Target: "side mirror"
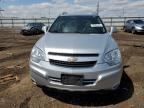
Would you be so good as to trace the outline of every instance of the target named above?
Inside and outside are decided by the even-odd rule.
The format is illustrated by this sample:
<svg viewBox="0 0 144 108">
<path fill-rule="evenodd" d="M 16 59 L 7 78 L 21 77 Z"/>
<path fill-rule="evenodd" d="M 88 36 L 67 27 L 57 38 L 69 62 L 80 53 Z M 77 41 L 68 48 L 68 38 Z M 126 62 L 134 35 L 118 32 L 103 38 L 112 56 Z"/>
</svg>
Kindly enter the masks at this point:
<svg viewBox="0 0 144 108">
<path fill-rule="evenodd" d="M 112 36 L 112 34 L 117 32 L 117 28 L 115 27 L 111 27 L 110 33 Z"/>
<path fill-rule="evenodd" d="M 49 27 L 47 26 L 43 26 L 42 29 L 42 31 L 46 34 L 48 30 Z"/>
</svg>

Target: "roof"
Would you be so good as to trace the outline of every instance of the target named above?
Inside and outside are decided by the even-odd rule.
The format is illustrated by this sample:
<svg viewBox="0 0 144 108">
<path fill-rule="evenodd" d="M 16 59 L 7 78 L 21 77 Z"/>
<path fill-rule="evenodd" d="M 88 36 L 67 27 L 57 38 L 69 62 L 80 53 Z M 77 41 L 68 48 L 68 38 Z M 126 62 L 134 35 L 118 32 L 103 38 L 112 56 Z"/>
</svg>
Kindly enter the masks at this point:
<svg viewBox="0 0 144 108">
<path fill-rule="evenodd" d="M 126 21 L 134 21 L 135 20 L 135 21 L 139 20 L 144 21 L 142 19 L 130 19 Z"/>
<path fill-rule="evenodd" d="M 63 12 L 65 13 L 61 13 L 63 14 L 59 16 L 98 16 L 97 13 L 92 12 L 90 13 L 71 13 Z"/>
</svg>

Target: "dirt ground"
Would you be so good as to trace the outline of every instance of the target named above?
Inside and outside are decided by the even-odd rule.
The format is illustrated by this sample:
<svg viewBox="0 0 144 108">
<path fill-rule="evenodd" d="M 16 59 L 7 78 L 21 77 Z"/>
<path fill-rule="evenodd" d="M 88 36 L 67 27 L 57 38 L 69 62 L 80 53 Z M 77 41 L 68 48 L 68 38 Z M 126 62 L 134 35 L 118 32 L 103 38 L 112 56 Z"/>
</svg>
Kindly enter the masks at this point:
<svg viewBox="0 0 144 108">
<path fill-rule="evenodd" d="M 141 34 L 137 35 L 133 35 L 129 33 L 119 32 L 114 34 L 114 37 L 118 43 L 120 47 L 122 53 L 124 65 L 124 73 L 120 87 L 117 91 L 112 93 L 106 94 L 102 94 L 95 92 L 86 92 L 82 93 L 76 92 L 68 92 L 45 88 L 40 88 L 32 84 L 29 74 L 28 63 L 30 53 L 31 49 L 34 44 L 41 36 L 23 36 L 19 34 L 19 30 L 7 28 L 0 28 L 0 77 L 3 77 L 7 75 L 12 75 L 10 80 L 6 78 L 4 82 L 0 82 L 0 108 L 79 108 L 83 107 L 88 108 L 88 107 L 107 108 L 144 108 L 144 35 Z"/>
</svg>

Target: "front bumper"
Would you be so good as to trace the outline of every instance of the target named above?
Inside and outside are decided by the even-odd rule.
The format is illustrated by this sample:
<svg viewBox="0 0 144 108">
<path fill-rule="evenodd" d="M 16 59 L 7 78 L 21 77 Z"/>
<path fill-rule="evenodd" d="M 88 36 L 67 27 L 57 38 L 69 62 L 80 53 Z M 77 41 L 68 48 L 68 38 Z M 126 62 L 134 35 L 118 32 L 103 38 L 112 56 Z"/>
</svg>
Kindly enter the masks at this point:
<svg viewBox="0 0 144 108">
<path fill-rule="evenodd" d="M 31 34 L 31 32 L 32 31 L 23 29 L 19 32 L 22 34 Z"/>
<path fill-rule="evenodd" d="M 136 32 L 141 33 L 143 33 L 144 31 L 144 29 L 137 29 L 136 27 Z"/>
<path fill-rule="evenodd" d="M 67 68 L 56 66 L 52 66 L 54 65 L 49 64 L 49 62 L 45 62 L 43 61 L 38 64 L 32 61 L 30 61 L 30 69 L 31 79 L 37 83 L 39 85 L 62 90 L 75 91 L 87 91 L 104 90 L 113 90 L 117 88 L 120 83 L 123 70 L 123 67 L 121 62 L 120 64 L 113 66 L 109 66 L 105 63 L 106 64 L 97 64 L 96 66 L 88 68 Z M 51 80 L 51 78 L 60 79 L 61 79 L 61 74 L 81 75 L 83 75 L 85 80 L 90 79 L 95 79 L 94 83 L 82 86 L 72 85 L 67 85 L 63 84 L 59 81 Z"/>
</svg>

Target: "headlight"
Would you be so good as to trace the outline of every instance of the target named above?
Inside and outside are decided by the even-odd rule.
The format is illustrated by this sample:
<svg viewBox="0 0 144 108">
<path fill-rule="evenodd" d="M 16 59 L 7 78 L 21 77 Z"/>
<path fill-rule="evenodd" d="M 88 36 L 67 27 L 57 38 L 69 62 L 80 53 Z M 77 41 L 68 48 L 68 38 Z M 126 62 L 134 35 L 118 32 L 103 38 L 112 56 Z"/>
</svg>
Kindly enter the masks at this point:
<svg viewBox="0 0 144 108">
<path fill-rule="evenodd" d="M 22 29 L 29 30 L 31 28 L 28 26 L 26 26 Z"/>
<path fill-rule="evenodd" d="M 110 66 L 115 65 L 121 62 L 121 54 L 119 50 L 120 49 L 116 49 L 114 50 L 113 50 L 105 54 L 104 61 L 110 65 Z"/>
<path fill-rule="evenodd" d="M 137 25 L 134 27 L 139 30 L 143 29 L 142 28 L 141 26 Z"/>
<path fill-rule="evenodd" d="M 33 47 L 31 54 L 31 60 L 37 63 L 41 62 L 39 61 L 44 61 L 45 60 L 44 57 L 44 52 L 37 47 Z"/>
</svg>

